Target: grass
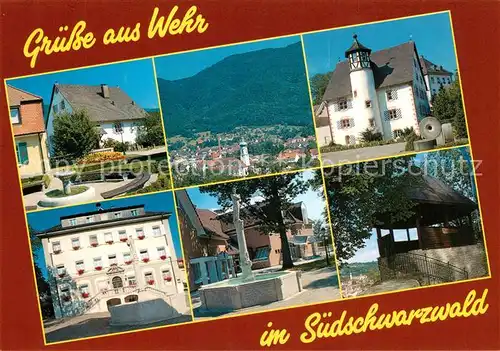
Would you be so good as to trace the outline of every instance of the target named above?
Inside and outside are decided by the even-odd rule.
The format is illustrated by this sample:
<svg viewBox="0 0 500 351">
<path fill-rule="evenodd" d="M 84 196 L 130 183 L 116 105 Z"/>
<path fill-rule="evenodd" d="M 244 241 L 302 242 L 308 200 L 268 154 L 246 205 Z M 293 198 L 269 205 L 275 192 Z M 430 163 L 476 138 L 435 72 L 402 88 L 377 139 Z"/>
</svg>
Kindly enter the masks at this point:
<svg viewBox="0 0 500 351">
<path fill-rule="evenodd" d="M 44 194 L 48 197 L 55 198 L 59 198 L 76 195 L 84 192 L 89 188 L 86 186 L 72 186 L 71 189 L 71 193 L 67 195 L 61 190 L 59 189 L 52 190 Z"/>
</svg>

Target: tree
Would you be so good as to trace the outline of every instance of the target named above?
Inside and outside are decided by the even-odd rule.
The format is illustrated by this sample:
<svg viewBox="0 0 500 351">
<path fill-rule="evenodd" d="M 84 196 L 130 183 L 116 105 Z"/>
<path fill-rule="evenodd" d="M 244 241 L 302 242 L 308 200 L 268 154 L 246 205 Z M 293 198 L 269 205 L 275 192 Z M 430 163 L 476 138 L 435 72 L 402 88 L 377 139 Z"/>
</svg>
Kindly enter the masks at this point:
<svg viewBox="0 0 500 351">
<path fill-rule="evenodd" d="M 375 141 L 381 141 L 383 140 L 383 136 L 382 133 L 378 132 L 376 132 L 368 128 L 366 129 L 360 133 L 361 135 L 361 141 L 365 143 Z"/>
<path fill-rule="evenodd" d="M 231 196 L 233 189 L 240 195 L 242 205 L 241 220 L 257 220 L 260 230 L 266 234 L 278 233 L 280 235 L 283 260 L 282 268 L 287 269 L 293 267 L 293 263 L 286 231 L 290 228 L 291 223 L 285 220 L 283 215 L 284 211 L 291 207 L 295 198 L 306 191 L 309 187 L 308 183 L 304 181 L 299 173 L 293 173 L 238 182 L 215 185 L 200 188 L 201 193 L 208 193 L 218 198 L 218 204 L 225 210 L 229 209 L 232 205 Z M 264 201 L 254 204 L 252 199 L 257 195 L 261 196 Z"/>
<path fill-rule="evenodd" d="M 451 85 L 446 88 L 442 86 L 436 95 L 432 98 L 432 108 L 433 116 L 437 118 L 442 123 L 452 123 L 455 135 L 458 138 L 466 138 L 468 137 L 462 101 L 461 89 L 458 76 L 457 74 L 455 80 Z"/>
<path fill-rule="evenodd" d="M 325 180 L 328 208 L 330 215 L 337 260 L 342 264 L 355 255 L 357 251 L 365 246 L 365 241 L 370 238 L 372 229 L 377 223 L 377 215 L 384 214 L 392 223 L 412 217 L 414 204 L 406 195 L 406 190 L 417 185 L 422 180 L 408 173 L 408 168 L 412 166 L 412 159 L 408 157 L 402 157 L 394 160 L 390 159 L 363 163 L 332 168 L 325 172 Z M 318 169 L 313 183 L 317 188 L 321 183 L 321 173 Z"/>
<path fill-rule="evenodd" d="M 161 116 L 159 112 L 150 112 L 146 117 L 137 127 L 137 132 L 136 143 L 144 147 L 148 147 L 155 146 L 164 145 L 164 136 L 162 123 Z"/>
<path fill-rule="evenodd" d="M 72 159 L 76 159 L 85 156 L 92 150 L 98 147 L 99 134 L 95 125 L 90 119 L 85 109 L 76 112 L 60 114 L 54 120 L 53 125 L 54 133 L 52 140 L 54 151 L 54 156 L 59 157 L 68 157 Z"/>
<path fill-rule="evenodd" d="M 310 81 L 311 93 L 314 105 L 320 104 L 329 82 L 332 72 L 323 73 L 323 74 L 319 73 L 311 77 Z"/>
<path fill-rule="evenodd" d="M 321 220 L 317 220 L 313 222 L 313 234 L 317 241 L 323 242 L 325 248 L 326 262 L 327 265 L 330 265 L 329 258 L 328 248 L 328 244 L 330 241 L 331 235 L 330 237 L 330 232 L 323 221 Z"/>
</svg>

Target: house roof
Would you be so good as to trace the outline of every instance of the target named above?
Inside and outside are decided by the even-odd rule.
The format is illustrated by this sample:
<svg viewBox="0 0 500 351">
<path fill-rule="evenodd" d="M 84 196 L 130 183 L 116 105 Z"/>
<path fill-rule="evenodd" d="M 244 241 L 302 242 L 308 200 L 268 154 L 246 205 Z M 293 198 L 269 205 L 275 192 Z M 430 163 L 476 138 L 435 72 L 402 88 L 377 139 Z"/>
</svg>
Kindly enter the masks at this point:
<svg viewBox="0 0 500 351">
<path fill-rule="evenodd" d="M 430 61 L 426 59 L 421 55 L 419 58 L 422 68 L 424 75 L 431 74 L 441 74 L 452 75 L 452 73 L 444 69 L 443 66 L 437 65 Z"/>
<path fill-rule="evenodd" d="M 205 230 L 219 238 L 223 240 L 229 239 L 229 236 L 223 232 L 221 221 L 217 218 L 218 214 L 210 210 L 204 209 L 195 209 L 200 219 Z"/>
<path fill-rule="evenodd" d="M 358 51 L 366 52 L 370 53 L 371 51 L 371 50 L 360 43 L 357 38 L 357 36 L 356 34 L 352 36 L 354 40 L 350 48 L 346 50 L 345 55 L 346 59 L 350 53 Z"/>
<path fill-rule="evenodd" d="M 22 102 L 35 101 L 42 101 L 43 99 L 39 96 L 9 85 L 7 85 L 9 102 L 9 106 L 17 106 L 21 105 Z"/>
<path fill-rule="evenodd" d="M 70 104 L 74 110 L 86 110 L 91 120 L 95 122 L 108 122 L 130 120 L 136 120 L 144 118 L 147 114 L 145 110 L 136 104 L 120 87 L 108 87 L 109 91 L 109 98 L 103 97 L 101 86 L 79 85 L 68 85 L 58 84 L 55 85 Z"/>
<path fill-rule="evenodd" d="M 413 80 L 413 59 L 416 49 L 414 42 L 410 41 L 390 48 L 371 53 L 371 67 L 373 71 L 375 84 L 376 89 L 406 83 Z M 347 59 L 336 65 L 324 94 L 323 99 L 328 101 L 347 96 L 352 94 L 349 65 Z"/>
<path fill-rule="evenodd" d="M 464 206 L 472 210 L 478 207 L 473 201 L 456 191 L 448 185 L 436 178 L 426 175 L 422 176 L 423 182 L 416 187 L 408 191 L 409 198 L 418 203 L 425 203 L 458 206 Z"/>
</svg>

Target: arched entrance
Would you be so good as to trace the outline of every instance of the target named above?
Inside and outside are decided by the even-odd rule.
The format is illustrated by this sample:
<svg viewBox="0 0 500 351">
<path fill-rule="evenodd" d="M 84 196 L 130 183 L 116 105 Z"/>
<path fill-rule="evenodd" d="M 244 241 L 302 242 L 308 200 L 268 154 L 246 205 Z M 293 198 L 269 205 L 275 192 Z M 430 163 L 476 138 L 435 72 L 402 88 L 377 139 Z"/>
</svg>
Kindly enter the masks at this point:
<svg viewBox="0 0 500 351">
<path fill-rule="evenodd" d="M 121 277 L 117 276 L 116 276 L 112 278 L 112 284 L 113 288 L 122 288 L 123 286 L 123 281 Z"/>
<path fill-rule="evenodd" d="M 114 306 L 119 305 L 121 304 L 121 300 L 118 298 L 113 298 L 111 299 L 110 299 L 106 302 L 108 310 L 110 309 L 110 307 Z"/>
<path fill-rule="evenodd" d="M 138 295 L 129 295 L 125 297 L 124 300 L 125 303 L 136 302 L 138 301 Z"/>
</svg>

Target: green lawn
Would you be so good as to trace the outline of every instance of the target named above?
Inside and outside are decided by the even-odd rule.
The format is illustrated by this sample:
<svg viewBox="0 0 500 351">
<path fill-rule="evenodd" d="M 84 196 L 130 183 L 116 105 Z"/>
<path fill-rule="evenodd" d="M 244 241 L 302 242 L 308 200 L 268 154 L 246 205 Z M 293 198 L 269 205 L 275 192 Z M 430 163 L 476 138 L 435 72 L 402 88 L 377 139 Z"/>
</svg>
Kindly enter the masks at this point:
<svg viewBox="0 0 500 351">
<path fill-rule="evenodd" d="M 82 193 L 88 189 L 88 187 L 86 186 L 72 186 L 71 189 L 71 193 L 67 195 L 61 190 L 59 189 L 55 189 L 50 191 L 45 194 L 47 197 L 58 198 L 75 195 Z"/>
</svg>

